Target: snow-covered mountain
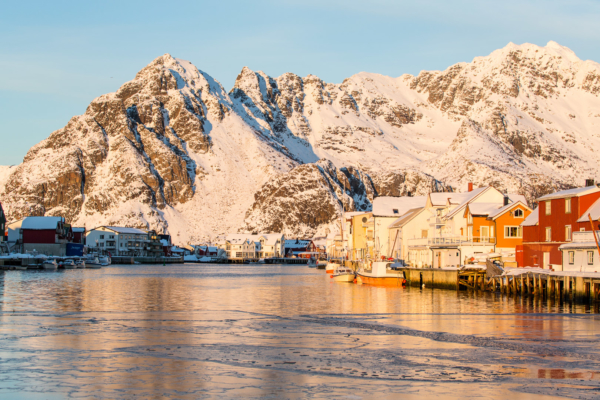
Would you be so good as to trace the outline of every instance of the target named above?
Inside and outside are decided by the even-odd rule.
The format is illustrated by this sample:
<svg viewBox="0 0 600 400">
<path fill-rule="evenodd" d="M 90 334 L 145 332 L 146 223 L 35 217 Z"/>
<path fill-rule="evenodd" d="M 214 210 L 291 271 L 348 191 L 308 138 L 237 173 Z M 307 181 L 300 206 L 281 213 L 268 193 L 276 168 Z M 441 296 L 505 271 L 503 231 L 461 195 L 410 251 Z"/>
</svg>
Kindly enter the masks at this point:
<svg viewBox="0 0 600 400">
<path fill-rule="evenodd" d="M 0 167 L 0 198 L 10 220 L 27 215 L 63 215 L 76 225 L 123 224 L 169 231 L 179 243 L 199 240 L 238 229 L 308 235 L 325 233 L 344 205 L 347 210 L 368 210 L 375 195 L 425 194 L 435 185 L 465 189 L 468 181 L 524 194 L 530 198 L 555 189 L 581 185 L 585 178 L 599 176 L 600 116 L 600 63 L 579 60 L 571 50 L 552 42 L 545 47 L 511 44 L 486 56 L 452 66 L 444 71 L 421 72 L 418 76 L 405 75 L 395 78 L 363 72 L 331 85 L 312 75 L 302 78 L 288 72 L 276 79 L 244 67 L 229 94 L 218 82 L 186 61 L 165 55 L 156 59 L 114 93 L 95 98 L 82 116 L 73 117 L 68 124 L 31 149 L 18 167 Z"/>
</svg>

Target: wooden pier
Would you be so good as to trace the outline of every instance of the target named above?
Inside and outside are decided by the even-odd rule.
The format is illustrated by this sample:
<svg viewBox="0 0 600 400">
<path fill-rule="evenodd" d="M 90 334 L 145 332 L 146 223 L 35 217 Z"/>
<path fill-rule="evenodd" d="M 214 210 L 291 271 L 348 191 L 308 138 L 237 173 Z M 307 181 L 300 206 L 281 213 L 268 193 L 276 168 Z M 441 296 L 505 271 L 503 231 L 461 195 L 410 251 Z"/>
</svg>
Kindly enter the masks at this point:
<svg viewBox="0 0 600 400">
<path fill-rule="evenodd" d="M 267 258 L 269 259 L 265 259 L 265 263 L 268 264 L 308 264 L 308 259 L 302 258 Z"/>
</svg>

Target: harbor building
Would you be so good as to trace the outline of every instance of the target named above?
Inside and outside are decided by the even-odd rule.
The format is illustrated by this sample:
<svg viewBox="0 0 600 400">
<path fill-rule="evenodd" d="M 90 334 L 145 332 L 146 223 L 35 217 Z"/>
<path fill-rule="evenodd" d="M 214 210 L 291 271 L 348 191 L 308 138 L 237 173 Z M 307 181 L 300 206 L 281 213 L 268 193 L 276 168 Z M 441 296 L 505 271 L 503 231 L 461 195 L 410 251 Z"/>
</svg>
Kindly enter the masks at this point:
<svg viewBox="0 0 600 400">
<path fill-rule="evenodd" d="M 156 232 L 133 228 L 109 226 L 102 226 L 90 230 L 86 235 L 86 241 L 87 245 L 91 250 L 109 253 L 114 256 L 160 257 L 164 254 L 162 244 Z"/>
</svg>

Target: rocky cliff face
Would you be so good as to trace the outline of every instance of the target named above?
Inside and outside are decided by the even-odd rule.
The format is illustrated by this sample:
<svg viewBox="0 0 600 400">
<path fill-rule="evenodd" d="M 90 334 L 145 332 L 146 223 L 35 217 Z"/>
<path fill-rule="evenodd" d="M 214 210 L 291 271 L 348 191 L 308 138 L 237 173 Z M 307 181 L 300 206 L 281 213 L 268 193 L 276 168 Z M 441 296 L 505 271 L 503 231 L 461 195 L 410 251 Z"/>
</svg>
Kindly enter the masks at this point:
<svg viewBox="0 0 600 400">
<path fill-rule="evenodd" d="M 424 194 L 434 186 L 463 189 L 468 181 L 524 194 L 530 199 L 553 190 L 582 184 L 583 178 L 598 176 L 600 137 L 596 130 L 600 122 L 600 64 L 579 60 L 570 50 L 551 42 L 545 47 L 511 44 L 486 56 L 452 66 L 444 71 L 422 72 L 417 76 L 405 75 L 395 78 L 366 73 L 357 74 L 338 84 L 329 84 L 312 75 L 303 78 L 290 73 L 274 78 L 244 67 L 229 94 L 216 81 L 187 62 L 165 55 L 156 59 L 114 93 L 95 98 L 83 115 L 76 117 L 29 151 L 21 165 L 5 170 L 0 177 L 0 198 L 10 220 L 29 215 L 63 215 L 77 225 L 123 224 L 169 231 L 178 242 L 194 241 L 237 229 L 276 231 L 306 235 L 325 232 L 344 204 L 346 210 L 368 210 L 375 195 Z"/>
</svg>

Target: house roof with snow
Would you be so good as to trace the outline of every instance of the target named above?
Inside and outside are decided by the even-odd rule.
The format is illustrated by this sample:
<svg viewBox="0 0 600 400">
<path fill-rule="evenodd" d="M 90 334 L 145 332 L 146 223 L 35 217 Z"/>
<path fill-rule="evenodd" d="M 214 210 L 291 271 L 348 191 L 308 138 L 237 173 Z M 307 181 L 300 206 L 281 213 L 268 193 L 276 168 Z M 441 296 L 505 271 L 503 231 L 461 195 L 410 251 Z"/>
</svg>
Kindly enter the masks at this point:
<svg viewBox="0 0 600 400">
<path fill-rule="evenodd" d="M 537 207 L 537 208 L 533 210 L 529 216 L 519 225 L 521 226 L 534 226 L 538 225 L 539 221 L 539 207 Z"/>
<path fill-rule="evenodd" d="M 587 209 L 577 221 L 578 222 L 589 222 L 589 218 L 588 214 L 591 215 L 592 220 L 597 222 L 600 218 L 600 199 L 598 199 Z"/>
<path fill-rule="evenodd" d="M 272 234 L 262 234 L 254 235 L 252 236 L 256 238 L 255 241 L 260 241 L 261 238 L 265 238 L 264 243 L 265 245 L 274 246 L 277 242 L 279 240 L 281 241 L 284 237 L 284 235 L 280 233 L 274 233 Z"/>
<path fill-rule="evenodd" d="M 497 203 L 469 203 L 466 207 L 473 216 L 488 216 L 495 213 L 499 209 L 501 205 Z"/>
<path fill-rule="evenodd" d="M 593 193 L 600 192 L 600 188 L 596 186 L 589 186 L 587 187 L 577 188 L 565 190 L 549 194 L 541 197 L 536 200 L 541 201 L 556 199 L 574 197 L 578 197 Z"/>
<path fill-rule="evenodd" d="M 288 249 L 301 248 L 305 248 L 310 245 L 312 241 L 311 240 L 291 239 L 290 239 L 285 241 L 285 248 Z"/>
<path fill-rule="evenodd" d="M 123 227 L 109 226 L 103 226 L 92 229 L 90 232 L 94 230 L 98 230 L 101 228 L 107 229 L 120 234 L 140 234 L 147 235 L 147 232 L 143 230 L 136 228 Z"/>
<path fill-rule="evenodd" d="M 378 197 L 373 200 L 373 216 L 382 217 L 395 217 L 397 218 L 405 214 L 409 209 L 424 207 L 427 200 L 427 196 L 422 196 L 410 197 L 406 196 L 400 197 L 395 197 L 381 196 L 383 197 Z"/>
<path fill-rule="evenodd" d="M 510 210 L 520 205 L 523 208 L 527 210 L 531 210 L 527 205 L 527 204 L 519 200 L 517 201 L 509 204 L 498 209 L 493 213 L 491 213 L 488 217 L 492 219 L 496 219 Z"/>
<path fill-rule="evenodd" d="M 455 197 L 456 200 L 460 199 L 461 201 L 458 207 L 451 211 L 445 218 L 451 218 L 459 213 L 464 210 L 467 204 L 483 194 L 489 190 L 497 190 L 489 186 L 475 189 L 469 192 L 462 193 L 460 197 Z"/>
<path fill-rule="evenodd" d="M 422 212 L 426 209 L 422 207 L 420 208 L 415 208 L 408 211 L 403 215 L 396 220 L 388 227 L 389 229 L 402 227 L 412 220 Z"/>
<path fill-rule="evenodd" d="M 21 229 L 34 230 L 55 230 L 58 224 L 65 221 L 63 217 L 43 216 L 36 216 L 32 217 L 25 217 L 21 225 Z"/>
</svg>

